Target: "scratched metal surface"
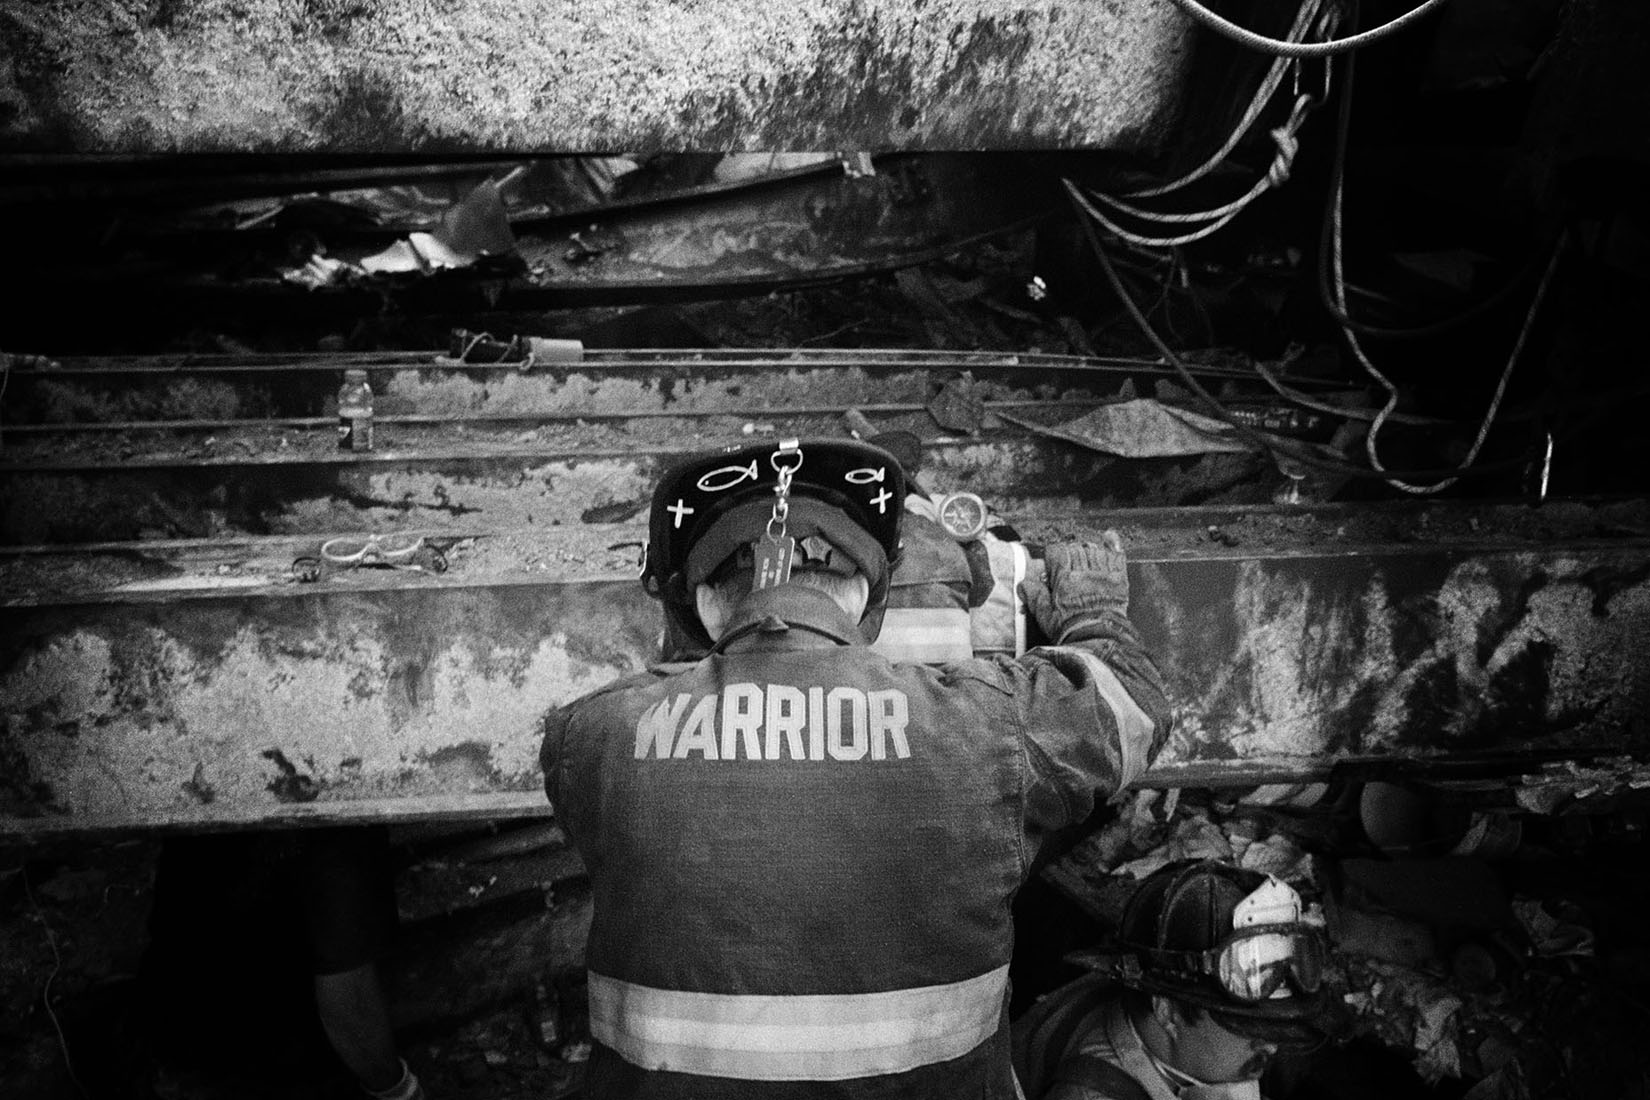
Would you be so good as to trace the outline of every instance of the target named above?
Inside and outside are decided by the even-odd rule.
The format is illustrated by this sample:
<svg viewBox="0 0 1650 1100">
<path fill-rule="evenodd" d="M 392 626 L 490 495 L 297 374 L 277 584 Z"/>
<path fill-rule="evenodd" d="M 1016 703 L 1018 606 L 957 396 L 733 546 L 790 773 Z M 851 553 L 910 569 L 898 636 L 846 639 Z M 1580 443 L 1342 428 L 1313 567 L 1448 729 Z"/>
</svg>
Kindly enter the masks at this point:
<svg viewBox="0 0 1650 1100">
<path fill-rule="evenodd" d="M 0 661 L 0 832 L 308 821 L 354 816 L 483 817 L 546 811 L 538 795 L 537 719 L 544 709 L 643 665 L 657 640 L 658 610 L 631 581 L 447 586 L 134 598 L 4 609 Z M 1650 631 L 1650 547 L 1638 543 L 1466 551 L 1443 546 L 1389 547 L 1373 553 L 1179 556 L 1133 564 L 1135 616 L 1163 662 L 1180 719 L 1151 783 L 1217 783 L 1224 775 L 1317 776 L 1335 762 L 1442 763 L 1476 758 L 1650 752 L 1650 670 L 1638 652 Z"/>
</svg>

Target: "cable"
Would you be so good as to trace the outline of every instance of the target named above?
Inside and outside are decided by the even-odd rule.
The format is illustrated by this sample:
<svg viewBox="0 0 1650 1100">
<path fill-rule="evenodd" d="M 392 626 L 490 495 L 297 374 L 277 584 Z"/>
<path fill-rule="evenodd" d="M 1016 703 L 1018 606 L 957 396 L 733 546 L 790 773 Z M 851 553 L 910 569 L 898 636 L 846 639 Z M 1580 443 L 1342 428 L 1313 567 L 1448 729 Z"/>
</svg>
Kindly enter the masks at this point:
<svg viewBox="0 0 1650 1100">
<path fill-rule="evenodd" d="M 1318 281 L 1319 299 L 1325 310 L 1344 327 L 1350 328 L 1358 334 L 1378 338 L 1400 340 L 1432 338 L 1465 326 L 1505 304 L 1512 296 L 1538 269 L 1545 250 L 1532 253 L 1523 266 L 1508 282 L 1457 315 L 1416 327 L 1402 328 L 1374 325 L 1356 320 L 1335 304 L 1330 284 L 1330 207 L 1326 204 L 1319 250 Z"/>
<path fill-rule="evenodd" d="M 1285 445 L 1285 441 L 1264 436 L 1232 416 L 1219 401 L 1200 384 L 1177 353 L 1164 342 L 1127 292 L 1115 270 L 1090 220 L 1079 218 L 1080 225 L 1111 286 L 1141 331 L 1192 392 L 1207 406 L 1213 416 L 1232 427 L 1238 437 L 1268 456 L 1284 470 L 1285 464 L 1278 461 L 1280 454 L 1292 463 L 1351 478 L 1378 478 L 1388 481 L 1391 471 L 1380 472 L 1315 455 Z M 1496 473 L 1523 467 L 1527 460 L 1520 458 L 1480 464 L 1471 468 L 1426 469 L 1402 471 L 1404 477 L 1455 477 Z M 1079 188 L 1069 179 L 1062 179 L 1071 199 L 1081 203 Z"/>
<path fill-rule="evenodd" d="M 1376 411 L 1339 405 L 1319 400 L 1282 382 L 1258 360 L 1253 360 L 1252 365 L 1258 374 L 1281 396 L 1304 407 L 1350 420 L 1373 421 L 1377 415 Z M 1391 422 L 1421 426 L 1440 426 L 1454 423 L 1446 419 L 1399 413 L 1392 413 L 1388 418 Z"/>
<path fill-rule="evenodd" d="M 1182 261 L 1182 253 L 1177 249 L 1171 249 L 1168 254 L 1170 261 L 1163 278 L 1160 292 L 1156 300 L 1146 312 L 1147 318 L 1162 309 L 1163 322 L 1177 339 L 1181 339 L 1179 331 L 1174 322 L 1173 311 L 1169 304 L 1171 295 L 1175 288 L 1175 279 L 1178 274 L 1182 280 L 1182 287 L 1189 291 Z M 1207 327 L 1206 319 L 1201 303 L 1197 301 L 1195 294 L 1190 294 L 1192 302 Z"/>
<path fill-rule="evenodd" d="M 1290 177 L 1299 147 L 1298 133 L 1311 111 L 1328 97 L 1331 64 L 1326 61 L 1323 94 L 1298 93 L 1285 122 L 1269 131 L 1277 149 L 1265 174 L 1237 199 L 1210 209 L 1186 212 L 1163 212 L 1148 210 L 1094 189 L 1087 195 L 1116 211 L 1144 221 L 1172 226 L 1208 222 L 1192 232 L 1168 237 L 1150 237 L 1127 230 L 1096 209 L 1085 197 L 1082 202 L 1088 213 L 1120 239 L 1148 248 L 1174 247 L 1206 238 L 1226 226 L 1243 210 L 1268 190 L 1282 186 Z M 1181 179 L 1156 188 L 1128 193 L 1130 197 L 1160 195 L 1177 189 L 1206 173 L 1225 158 L 1262 112 L 1276 90 L 1286 66 L 1275 64 L 1249 105 L 1234 132 L 1212 158 Z M 1315 2 L 1311 0 L 1298 10 L 1290 34 L 1304 33 L 1316 14 Z"/>
<path fill-rule="evenodd" d="M 1173 181 L 1152 187 L 1125 192 L 1123 197 L 1138 198 L 1158 196 L 1181 188 L 1203 177 L 1224 161 L 1259 117 L 1281 83 L 1285 73 L 1293 69 L 1298 72 L 1298 63 L 1281 56 L 1273 62 L 1240 120 L 1221 147 L 1200 165 Z M 1288 40 L 1295 41 L 1303 35 L 1320 12 L 1319 0 L 1308 0 L 1300 8 L 1288 34 Z M 1332 10 L 1326 13 L 1322 31 L 1330 34 L 1338 21 L 1338 13 Z"/>
<path fill-rule="evenodd" d="M 1116 236 L 1139 246 L 1150 248 L 1175 247 L 1205 238 L 1227 225 L 1252 202 L 1268 190 L 1282 185 L 1289 178 L 1298 149 L 1297 133 L 1316 101 L 1312 96 L 1303 95 L 1298 98 L 1286 122 L 1270 131 L 1278 150 L 1265 175 L 1238 199 L 1211 210 L 1185 213 L 1162 213 L 1147 211 L 1096 192 L 1088 193 L 1110 206 L 1147 221 L 1176 224 L 1213 219 L 1212 223 L 1186 234 L 1170 237 L 1148 237 L 1128 231 L 1111 220 L 1080 193 L 1074 196 L 1086 212 Z"/>
<path fill-rule="evenodd" d="M 1546 442 L 1539 484 L 1538 503 L 1544 503 L 1546 499 L 1549 485 L 1554 447 L 1554 439 L 1552 431 L 1548 430 L 1545 434 Z"/>
<path fill-rule="evenodd" d="M 1287 122 L 1269 132 L 1278 149 L 1265 176 L 1244 196 L 1218 207 L 1202 211 L 1176 213 L 1147 210 L 1091 189 L 1089 193 L 1112 208 L 1142 219 L 1166 223 L 1188 223 L 1207 220 L 1239 210 L 1269 186 L 1280 186 L 1289 178 L 1299 143 L 1295 136 L 1310 110 L 1318 101 L 1317 97 L 1303 94 L 1297 97 Z"/>
<path fill-rule="evenodd" d="M 1443 4 L 1446 0 L 1426 0 L 1414 9 L 1378 27 L 1343 38 L 1319 42 L 1293 42 L 1263 36 L 1224 19 L 1196 0 L 1173 0 L 1174 4 L 1197 22 L 1242 46 L 1262 52 L 1288 58 L 1325 57 L 1349 52 L 1382 39 L 1409 25 Z"/>
<path fill-rule="evenodd" d="M 1387 393 L 1387 401 L 1374 419 L 1365 438 L 1365 447 L 1372 469 L 1384 476 L 1392 487 L 1414 495 L 1427 495 L 1448 488 L 1475 461 L 1498 411 L 1514 366 L 1523 348 L 1569 234 L 1560 234 L 1521 328 L 1474 439 L 1458 471 L 1444 475 L 1431 485 L 1418 485 L 1394 473 L 1383 466 L 1378 453 L 1379 432 L 1395 411 L 1399 398 L 1398 388 L 1370 361 L 1352 328 L 1342 325 L 1343 335 L 1349 349 L 1365 370 Z M 1342 210 L 1346 156 L 1355 70 L 1355 57 L 1348 57 L 1341 97 L 1329 196 L 1331 271 L 1334 303 L 1344 316 L 1347 308 L 1342 258 Z"/>
<path fill-rule="evenodd" d="M 1495 419 L 1512 373 L 1527 340 L 1568 238 L 1567 233 L 1560 236 L 1538 286 L 1517 338 L 1499 378 L 1496 387 L 1473 442 L 1462 462 L 1463 471 L 1473 463 L 1487 437 L 1489 429 Z M 1397 391 L 1374 368 L 1358 345 L 1354 334 L 1348 331 L 1345 336 L 1360 360 L 1389 390 L 1389 401 L 1372 423 L 1365 439 L 1366 449 L 1375 469 L 1387 472 L 1380 467 L 1376 448 L 1379 431 L 1392 415 L 1398 399 Z M 1430 486 L 1418 486 L 1389 478 L 1389 484 L 1410 493 L 1425 494 L 1439 491 L 1453 484 L 1458 477 L 1450 476 Z"/>
<path fill-rule="evenodd" d="M 1099 222 L 1112 234 L 1132 244 L 1149 248 L 1172 248 L 1199 240 L 1212 234 L 1233 220 L 1241 209 L 1228 213 L 1213 224 L 1181 236 L 1158 238 L 1146 237 L 1127 230 L 1116 224 L 1094 206 L 1082 194 L 1076 194 L 1076 199 L 1090 217 Z M 1258 186 L 1259 191 L 1252 189 L 1247 198 L 1251 200 L 1266 188 L 1264 179 Z"/>
<path fill-rule="evenodd" d="M 1143 220 L 1167 224 L 1187 224 L 1206 221 L 1239 211 L 1269 186 L 1273 182 L 1269 175 L 1256 183 L 1249 192 L 1237 199 L 1217 207 L 1200 211 L 1178 212 L 1163 212 L 1147 210 L 1132 205 L 1093 189 L 1088 192 L 1091 196 L 1113 209 Z M 1287 178 L 1286 169 L 1278 183 Z M 1274 136 L 1280 136 L 1281 130 L 1273 131 Z"/>
<path fill-rule="evenodd" d="M 44 985 L 42 996 L 42 1001 L 56 1033 L 64 1057 L 66 1070 L 77 1091 L 83 1096 L 90 1096 L 76 1073 L 65 1034 L 51 1002 L 51 987 L 62 966 L 62 959 L 55 936 L 35 896 L 29 878 L 27 866 L 21 868 L 25 892 L 45 935 L 54 959 L 53 968 Z"/>
<path fill-rule="evenodd" d="M 1160 354 L 1176 371 L 1192 391 L 1209 407 L 1216 417 L 1233 426 L 1246 442 L 1276 459 L 1273 443 L 1247 426 L 1236 421 L 1214 397 L 1196 379 L 1178 356 L 1157 334 L 1132 298 L 1128 295 L 1091 223 L 1085 219 L 1079 219 L 1087 240 L 1093 249 L 1108 280 L 1132 317 Z M 1090 210 L 1079 189 L 1068 178 L 1063 183 L 1072 199 L 1085 210 Z"/>
</svg>

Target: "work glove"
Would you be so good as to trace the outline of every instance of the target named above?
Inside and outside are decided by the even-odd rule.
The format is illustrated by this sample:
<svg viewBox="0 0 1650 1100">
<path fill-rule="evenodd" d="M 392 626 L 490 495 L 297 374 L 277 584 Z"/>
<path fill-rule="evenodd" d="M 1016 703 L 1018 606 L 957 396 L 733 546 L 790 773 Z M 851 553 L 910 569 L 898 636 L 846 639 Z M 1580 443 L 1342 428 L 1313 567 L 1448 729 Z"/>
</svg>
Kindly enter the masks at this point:
<svg viewBox="0 0 1650 1100">
<path fill-rule="evenodd" d="M 1110 615 L 1126 617 L 1129 598 L 1126 558 L 1117 532 L 1108 529 L 1102 534 L 1100 543 L 1082 542 L 1055 543 L 1046 547 L 1040 574 L 1034 570 L 1020 586 L 1021 595 L 1036 624 L 1050 640 L 1059 645 L 1084 632 L 1082 627 L 1098 625 Z"/>
</svg>

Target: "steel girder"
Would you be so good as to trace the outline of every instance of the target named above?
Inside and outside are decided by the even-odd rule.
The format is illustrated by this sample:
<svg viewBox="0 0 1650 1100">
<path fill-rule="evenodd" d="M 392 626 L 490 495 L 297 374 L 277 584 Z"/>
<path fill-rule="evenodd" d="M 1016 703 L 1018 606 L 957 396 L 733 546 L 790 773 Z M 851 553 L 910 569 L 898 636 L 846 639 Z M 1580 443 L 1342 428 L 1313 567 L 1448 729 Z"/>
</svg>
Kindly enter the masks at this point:
<svg viewBox="0 0 1650 1100">
<path fill-rule="evenodd" d="M 0 666 L 0 832 L 25 834 L 132 827 L 282 825 L 364 818 L 483 818 L 546 813 L 535 756 L 542 711 L 645 664 L 659 641 L 660 612 L 633 581 L 620 578 L 482 583 L 374 574 L 330 586 L 146 592 L 14 603 L 5 609 Z M 1176 734 L 1144 784 L 1218 786 L 1358 774 L 1520 774 L 1552 760 L 1650 754 L 1650 669 L 1638 650 L 1650 633 L 1650 539 L 1413 543 L 1257 552 L 1234 549 L 1133 555 L 1134 615 L 1160 658 L 1178 711 Z"/>
</svg>

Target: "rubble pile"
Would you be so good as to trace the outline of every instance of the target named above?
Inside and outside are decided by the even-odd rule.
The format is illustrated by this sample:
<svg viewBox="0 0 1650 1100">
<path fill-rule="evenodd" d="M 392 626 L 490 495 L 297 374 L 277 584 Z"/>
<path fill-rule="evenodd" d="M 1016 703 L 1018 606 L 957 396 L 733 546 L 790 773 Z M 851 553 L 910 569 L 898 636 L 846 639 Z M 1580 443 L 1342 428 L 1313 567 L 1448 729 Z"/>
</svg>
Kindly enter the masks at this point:
<svg viewBox="0 0 1650 1100">
<path fill-rule="evenodd" d="M 1213 858 L 1276 874 L 1299 889 L 1336 948 L 1331 980 L 1342 1004 L 1340 1041 L 1372 1043 L 1403 1058 L 1434 1095 L 1466 1096 L 1473 1100 L 1528 1100 L 1544 1096 L 1639 1096 L 1650 1078 L 1650 1055 L 1637 1040 L 1650 1026 L 1645 994 L 1650 948 L 1641 913 L 1650 895 L 1640 877 L 1647 803 L 1622 795 L 1643 785 L 1631 770 L 1554 768 L 1521 785 L 1406 792 L 1405 811 L 1428 819 L 1404 844 L 1393 843 L 1384 784 L 1319 784 L 1231 791 L 1139 791 L 1120 803 L 1114 816 L 1043 870 L 1043 877 L 1104 927 L 1114 927 L 1136 882 L 1174 858 Z"/>
</svg>

